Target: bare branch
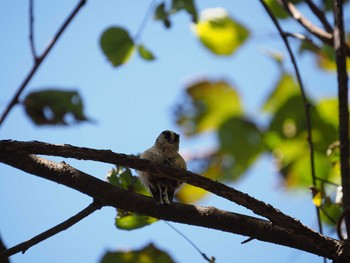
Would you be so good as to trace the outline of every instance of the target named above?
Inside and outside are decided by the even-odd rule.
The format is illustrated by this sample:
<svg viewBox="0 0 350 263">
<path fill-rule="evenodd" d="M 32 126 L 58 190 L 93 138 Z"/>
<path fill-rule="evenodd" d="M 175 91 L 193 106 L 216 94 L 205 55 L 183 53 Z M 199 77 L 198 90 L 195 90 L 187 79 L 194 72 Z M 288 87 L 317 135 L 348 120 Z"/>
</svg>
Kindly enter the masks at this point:
<svg viewBox="0 0 350 263">
<path fill-rule="evenodd" d="M 306 0 L 306 2 L 312 11 L 317 17 L 323 25 L 326 30 L 328 33 L 332 33 L 333 31 L 332 27 L 327 20 L 325 15 L 323 11 L 317 7 L 317 5 L 311 0 Z"/>
<path fill-rule="evenodd" d="M 80 221 L 88 216 L 97 210 L 101 209 L 101 205 L 97 202 L 93 202 L 88 206 L 84 209 L 72 217 L 67 220 L 44 232 L 30 239 L 4 251 L 0 253 L 0 259 L 4 257 L 5 258 L 20 252 L 25 253 L 28 249 L 37 244 L 69 228 Z"/>
<path fill-rule="evenodd" d="M 332 259 L 337 258 L 337 252 L 342 243 L 322 235 L 312 236 L 308 235 L 307 231 L 303 231 L 297 232 L 291 229 L 282 227 L 265 220 L 221 210 L 213 207 L 203 207 L 184 204 L 174 203 L 167 205 L 158 204 L 152 198 L 121 189 L 91 176 L 72 167 L 63 162 L 57 163 L 35 156 L 9 150 L 2 148 L 0 155 L 0 161 L 29 173 L 70 187 L 90 196 L 97 201 L 103 206 L 109 206 L 170 221 L 205 227 L 241 235 L 249 236 L 259 240 L 278 244 L 295 248 Z"/>
<path fill-rule="evenodd" d="M 341 174 L 342 180 L 343 202 L 343 210 L 346 211 L 350 208 L 350 187 L 349 160 L 349 120 L 348 97 L 348 79 L 346 61 L 346 55 L 345 36 L 343 16 L 343 4 L 341 0 L 334 0 L 334 44 L 336 59 L 337 70 L 338 86 L 339 115 L 339 129 Z M 345 223 L 347 231 L 347 236 L 350 237 L 350 215 L 348 212 L 345 217 Z"/>
<path fill-rule="evenodd" d="M 269 8 L 265 3 L 264 0 L 260 0 L 263 6 L 272 20 L 284 42 L 292 62 L 296 75 L 300 88 L 302 98 L 305 109 L 306 121 L 308 138 L 307 139 L 309 145 L 310 153 L 310 161 L 311 171 L 312 183 L 316 188 L 316 176 L 314 158 L 314 149 L 312 133 L 310 106 L 304 87 L 299 70 L 295 57 L 291 48 L 287 37 L 280 25 L 278 21 Z M 323 233 L 322 222 L 321 223 L 320 211 L 319 207 L 315 206 L 316 207 L 316 211 L 320 233 Z"/>
<path fill-rule="evenodd" d="M 283 4 L 285 8 L 295 20 L 297 20 L 304 28 L 324 42 L 329 44 L 332 45 L 333 38 L 332 34 L 323 30 L 315 25 L 304 16 L 302 14 L 295 6 L 294 4 L 286 0 L 282 0 Z"/>
<path fill-rule="evenodd" d="M 52 49 L 52 48 L 70 23 L 77 14 L 81 8 L 85 5 L 86 1 L 87 0 L 80 0 L 78 4 L 67 19 L 66 19 L 44 51 L 40 56 L 36 59 L 34 64 L 24 80 L 18 89 L 16 93 L 6 108 L 2 115 L 0 119 L 0 126 L 8 115 L 12 108 L 19 102 L 19 98 L 23 91 L 26 87 L 32 78 L 43 61 Z"/>
</svg>

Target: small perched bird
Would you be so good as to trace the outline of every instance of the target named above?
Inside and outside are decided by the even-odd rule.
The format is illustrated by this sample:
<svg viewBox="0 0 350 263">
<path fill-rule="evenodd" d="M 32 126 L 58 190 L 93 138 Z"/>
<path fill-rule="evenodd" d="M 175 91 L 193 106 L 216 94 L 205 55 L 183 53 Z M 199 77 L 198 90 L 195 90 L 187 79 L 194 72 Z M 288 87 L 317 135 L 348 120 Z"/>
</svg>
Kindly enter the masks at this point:
<svg viewBox="0 0 350 263">
<path fill-rule="evenodd" d="M 178 152 L 179 148 L 180 136 L 176 133 L 169 130 L 165 130 L 160 134 L 156 140 L 155 144 L 150 148 L 141 154 L 140 158 L 147 159 L 156 163 L 169 166 L 175 168 L 182 169 L 186 170 L 186 163 L 182 157 Z M 179 180 L 160 177 L 144 171 L 138 171 L 142 184 L 151 192 L 155 200 L 160 203 L 164 204 L 168 204 L 172 202 L 176 189 L 182 184 Z"/>
</svg>

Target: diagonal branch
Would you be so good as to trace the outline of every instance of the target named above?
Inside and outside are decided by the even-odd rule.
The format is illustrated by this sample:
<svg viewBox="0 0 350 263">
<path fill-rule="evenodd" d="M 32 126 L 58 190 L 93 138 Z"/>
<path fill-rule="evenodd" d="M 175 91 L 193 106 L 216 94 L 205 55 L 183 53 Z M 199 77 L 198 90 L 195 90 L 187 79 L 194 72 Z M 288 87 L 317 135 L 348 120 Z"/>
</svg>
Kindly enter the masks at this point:
<svg viewBox="0 0 350 263">
<path fill-rule="evenodd" d="M 101 208 L 101 205 L 97 202 L 93 202 L 88 206 L 84 209 L 72 217 L 50 229 L 28 240 L 17 245 L 2 252 L 0 250 L 0 259 L 4 257 L 5 258 L 20 252 L 25 253 L 28 249 L 41 242 L 69 228 L 80 221 L 88 216 L 97 210 Z"/>
<path fill-rule="evenodd" d="M 48 155 L 86 160 L 90 160 L 124 166 L 139 170 L 146 170 L 159 176 L 172 177 L 176 177 L 181 181 L 199 187 L 226 199 L 243 206 L 251 210 L 255 213 L 268 219 L 273 223 L 280 226 L 292 229 L 298 232 L 304 232 L 311 236 L 319 237 L 318 233 L 305 226 L 295 219 L 286 215 L 274 207 L 235 189 L 218 182 L 191 172 L 176 169 L 164 166 L 160 166 L 145 159 L 141 159 L 135 156 L 115 153 L 109 150 L 99 150 L 68 145 L 57 145 L 40 142 L 22 142 L 5 140 L 0 142 L 0 148 L 4 153 L 9 152 L 33 154 Z"/>
<path fill-rule="evenodd" d="M 332 27 L 327 20 L 327 19 L 324 12 L 320 9 L 318 7 L 312 0 L 306 0 L 306 4 L 307 3 L 309 7 L 316 16 L 320 21 L 326 30 L 327 32 L 332 33 L 333 31 Z"/>
<path fill-rule="evenodd" d="M 337 258 L 337 252 L 342 243 L 330 238 L 320 235 L 313 237 L 309 236 L 305 231 L 296 232 L 288 228 L 284 228 L 265 220 L 221 210 L 213 207 L 204 207 L 175 203 L 168 205 L 157 204 L 152 198 L 121 189 L 100 180 L 76 169 L 63 162 L 57 163 L 32 155 L 7 150 L 2 147 L 0 154 L 0 161 L 29 173 L 64 185 L 79 191 L 90 196 L 103 206 L 109 206 L 170 221 L 205 227 L 241 235 L 249 236 L 259 240 L 295 248 L 328 258 L 333 259 Z"/>
<path fill-rule="evenodd" d="M 316 176 L 314 158 L 314 149 L 312 133 L 311 121 L 310 104 L 307 97 L 304 87 L 296 60 L 292 50 L 289 43 L 287 36 L 281 27 L 278 21 L 264 1 L 265 0 L 260 0 L 261 3 L 266 11 L 272 20 L 282 38 L 287 50 L 294 68 L 296 75 L 300 88 L 302 98 L 305 109 L 306 121 L 308 138 L 307 139 L 309 145 L 310 155 L 311 176 L 312 180 L 312 184 L 316 187 Z M 316 206 L 316 213 L 318 221 L 319 229 L 320 233 L 324 232 L 323 231 L 319 207 Z"/>
<path fill-rule="evenodd" d="M 282 2 L 285 8 L 289 14 L 305 28 L 305 29 L 318 38 L 323 42 L 331 46 L 333 46 L 333 35 L 331 32 L 327 32 L 320 28 L 315 25 L 302 14 L 296 7 L 293 3 L 288 0 L 282 0 Z M 350 47 L 344 42 L 345 47 L 347 56 L 350 56 Z"/>
<path fill-rule="evenodd" d="M 80 0 L 78 4 L 67 19 L 66 19 L 44 51 L 39 57 L 37 57 L 34 64 L 24 80 L 20 86 L 12 99 L 6 108 L 2 115 L 0 119 L 0 126 L 4 121 L 13 107 L 19 102 L 19 98 L 23 91 L 37 71 L 39 67 L 44 60 L 52 49 L 55 44 L 70 23 L 80 10 L 85 4 L 87 0 Z"/>
<path fill-rule="evenodd" d="M 349 162 L 349 120 L 348 97 L 348 79 L 346 61 L 345 33 L 344 28 L 342 1 L 340 0 L 335 0 L 334 3 L 334 43 L 336 62 L 337 67 L 338 87 L 339 115 L 339 129 L 340 151 L 340 161 L 342 182 L 343 200 L 343 208 L 344 212 L 350 209 L 350 185 Z M 345 222 L 348 239 L 350 236 L 350 218 L 349 213 L 345 217 Z"/>
</svg>

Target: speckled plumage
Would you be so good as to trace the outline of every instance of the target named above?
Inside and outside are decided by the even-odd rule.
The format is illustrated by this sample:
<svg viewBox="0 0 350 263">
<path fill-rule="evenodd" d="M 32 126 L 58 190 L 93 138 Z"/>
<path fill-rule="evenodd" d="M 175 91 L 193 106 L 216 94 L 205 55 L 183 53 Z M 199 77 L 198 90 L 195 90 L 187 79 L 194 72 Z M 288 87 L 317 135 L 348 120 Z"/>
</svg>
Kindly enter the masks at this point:
<svg viewBox="0 0 350 263">
<path fill-rule="evenodd" d="M 179 135 L 172 131 L 166 130 L 161 133 L 158 137 L 154 145 L 150 148 L 141 154 L 141 158 L 147 159 L 159 164 L 170 166 L 175 168 L 182 169 L 186 170 L 186 163 L 182 157 L 178 152 L 179 148 Z M 142 184 L 151 192 L 155 200 L 160 203 L 167 204 L 171 203 L 173 199 L 175 191 L 181 184 L 180 180 L 175 180 L 167 178 L 162 178 L 144 171 L 138 171 Z"/>
</svg>

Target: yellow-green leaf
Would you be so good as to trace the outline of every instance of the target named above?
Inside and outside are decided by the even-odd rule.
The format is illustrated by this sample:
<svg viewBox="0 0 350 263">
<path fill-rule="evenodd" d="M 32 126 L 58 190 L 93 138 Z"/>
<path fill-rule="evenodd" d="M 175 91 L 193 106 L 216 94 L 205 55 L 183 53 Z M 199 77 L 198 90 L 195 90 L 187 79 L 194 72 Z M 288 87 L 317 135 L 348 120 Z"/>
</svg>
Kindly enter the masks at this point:
<svg viewBox="0 0 350 263">
<path fill-rule="evenodd" d="M 207 191 L 197 187 L 187 184 L 185 184 L 176 195 L 177 198 L 181 203 L 192 204 L 204 198 L 208 193 Z"/>
<path fill-rule="evenodd" d="M 226 10 L 219 8 L 212 8 L 204 10 L 201 14 L 199 22 L 193 26 L 194 31 L 197 36 L 203 45 L 216 55 L 220 55 L 225 56 L 233 54 L 237 49 L 239 47 L 245 42 L 249 35 L 249 31 L 243 25 L 239 23 L 229 16 Z"/>
<path fill-rule="evenodd" d="M 139 177 L 132 175 L 130 169 L 123 167 L 118 167 L 118 169 L 113 169 L 108 173 L 107 178 L 108 182 L 117 187 L 130 191 L 145 195 L 150 195 L 141 184 Z M 144 227 L 157 221 L 157 219 L 155 218 L 131 212 L 126 211 L 121 209 L 117 209 L 117 215 L 115 220 L 115 224 L 118 229 L 128 230 L 132 230 Z"/>
<path fill-rule="evenodd" d="M 100 42 L 101 47 L 104 53 L 112 64 L 112 65 L 116 67 L 121 65 L 127 62 L 130 58 L 135 48 L 133 39 L 130 37 L 129 33 L 125 29 L 118 27 L 112 27 L 106 30 L 105 30 L 101 37 Z"/>
<path fill-rule="evenodd" d="M 145 60 L 150 61 L 155 60 L 155 57 L 153 53 L 142 44 L 138 46 L 138 52 L 142 59 L 143 58 Z"/>
<path fill-rule="evenodd" d="M 282 74 L 275 87 L 271 94 L 268 97 L 262 109 L 267 112 L 272 113 L 276 112 L 291 96 L 298 94 L 300 94 L 300 90 L 297 85 L 292 75 L 285 73 L 287 74 Z"/>
<path fill-rule="evenodd" d="M 181 126 L 187 135 L 191 135 L 197 132 L 201 132 L 209 130 L 217 130 L 221 124 L 229 118 L 233 116 L 238 116 L 242 114 L 242 108 L 238 93 L 227 82 L 223 81 L 212 82 L 208 81 L 201 81 L 190 86 L 186 89 L 188 101 L 185 101 L 178 105 L 179 110 L 177 113 L 177 123 Z"/>
</svg>

